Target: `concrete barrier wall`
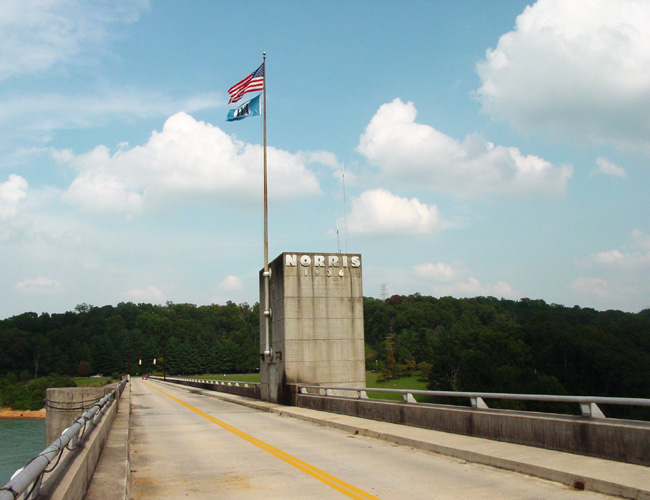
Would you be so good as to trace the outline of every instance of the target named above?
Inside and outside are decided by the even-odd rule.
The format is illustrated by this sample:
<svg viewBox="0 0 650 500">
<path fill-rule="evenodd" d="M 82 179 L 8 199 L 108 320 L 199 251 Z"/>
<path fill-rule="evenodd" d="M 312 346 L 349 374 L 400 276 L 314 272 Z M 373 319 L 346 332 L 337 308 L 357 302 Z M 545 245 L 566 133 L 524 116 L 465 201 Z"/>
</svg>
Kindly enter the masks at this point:
<svg viewBox="0 0 650 500">
<path fill-rule="evenodd" d="M 104 410 L 101 420 L 97 419 L 95 424 L 88 423 L 84 439 L 77 448 L 70 452 L 66 451 L 66 455 L 54 471 L 44 481 L 39 498 L 51 500 L 83 500 L 94 473 L 98 461 L 117 412 L 118 405 L 115 399 L 109 407 Z"/>
<path fill-rule="evenodd" d="M 225 385 L 206 382 L 201 382 L 179 379 L 167 378 L 166 381 L 172 383 L 207 390 L 232 394 L 259 399 L 260 399 L 260 389 L 259 385 L 250 385 L 246 387 L 242 385 L 237 386 L 235 385 Z M 154 377 L 158 380 L 164 380 L 159 377 Z"/>
<path fill-rule="evenodd" d="M 58 388 L 50 388 L 46 390 L 46 400 L 47 402 L 45 442 L 46 447 L 53 443 L 54 440 L 58 438 L 65 429 L 69 427 L 94 404 L 99 400 L 112 391 L 115 387 L 104 386 L 106 387 L 80 387 Z"/>
<path fill-rule="evenodd" d="M 414 404 L 362 399 L 343 398 L 298 394 L 293 385 L 295 405 L 301 407 L 388 422 L 543 448 L 636 464 L 650 466 L 650 423 L 642 422 L 613 420 L 511 411 L 475 409 L 442 405 Z"/>
</svg>

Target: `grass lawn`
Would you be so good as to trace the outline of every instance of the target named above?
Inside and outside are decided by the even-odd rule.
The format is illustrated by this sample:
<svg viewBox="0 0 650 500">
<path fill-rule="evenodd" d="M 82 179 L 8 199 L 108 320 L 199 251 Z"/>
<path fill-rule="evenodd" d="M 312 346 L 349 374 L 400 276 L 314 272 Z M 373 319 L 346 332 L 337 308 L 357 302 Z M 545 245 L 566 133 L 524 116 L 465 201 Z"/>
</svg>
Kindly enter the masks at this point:
<svg viewBox="0 0 650 500">
<path fill-rule="evenodd" d="M 100 377 L 96 378 L 82 377 L 73 378 L 74 382 L 76 383 L 78 387 L 102 387 L 112 382 L 113 379 L 110 377 Z"/>
<path fill-rule="evenodd" d="M 427 381 L 422 378 L 420 374 L 415 375 L 392 380 L 379 382 L 377 381 L 379 374 L 374 372 L 366 372 L 366 384 L 368 388 L 380 388 L 406 390 L 410 389 L 415 390 L 427 390 Z M 375 399 L 402 400 L 402 394 L 379 393 L 368 390 L 367 393 L 369 397 Z M 425 402 L 426 397 L 420 396 L 415 396 L 416 400 L 421 402 Z"/>
</svg>

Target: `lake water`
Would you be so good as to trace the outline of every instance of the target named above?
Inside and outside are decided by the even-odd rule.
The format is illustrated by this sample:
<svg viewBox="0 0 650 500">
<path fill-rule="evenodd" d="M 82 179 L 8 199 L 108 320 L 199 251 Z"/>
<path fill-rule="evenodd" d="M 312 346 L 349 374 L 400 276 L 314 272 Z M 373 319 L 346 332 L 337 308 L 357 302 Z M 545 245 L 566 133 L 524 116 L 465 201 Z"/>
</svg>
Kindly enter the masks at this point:
<svg viewBox="0 0 650 500">
<path fill-rule="evenodd" d="M 5 418 L 0 418 L 0 488 L 9 482 L 12 474 L 18 469 L 25 466 L 28 462 L 46 448 L 45 441 L 45 419 Z"/>
</svg>

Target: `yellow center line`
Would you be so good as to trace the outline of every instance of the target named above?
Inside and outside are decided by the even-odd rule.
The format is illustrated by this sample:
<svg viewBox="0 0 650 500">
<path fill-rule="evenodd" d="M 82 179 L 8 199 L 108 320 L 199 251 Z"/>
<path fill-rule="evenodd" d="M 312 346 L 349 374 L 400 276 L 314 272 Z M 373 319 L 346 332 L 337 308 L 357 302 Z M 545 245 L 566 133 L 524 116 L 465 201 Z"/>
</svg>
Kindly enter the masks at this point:
<svg viewBox="0 0 650 500">
<path fill-rule="evenodd" d="M 351 498 L 362 500 L 379 500 L 378 498 L 335 477 L 289 454 L 242 431 L 202 411 L 148 383 L 143 383 L 182 405 L 191 411 L 199 415 L 254 445 L 262 449 L 322 482 Z"/>
</svg>

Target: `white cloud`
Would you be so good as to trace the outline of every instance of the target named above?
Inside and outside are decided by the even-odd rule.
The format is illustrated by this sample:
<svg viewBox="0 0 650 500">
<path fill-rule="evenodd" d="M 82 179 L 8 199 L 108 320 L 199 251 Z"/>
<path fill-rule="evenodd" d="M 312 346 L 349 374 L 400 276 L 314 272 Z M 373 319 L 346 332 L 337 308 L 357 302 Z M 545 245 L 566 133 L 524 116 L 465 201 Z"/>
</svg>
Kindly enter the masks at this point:
<svg viewBox="0 0 650 500">
<path fill-rule="evenodd" d="M 592 172 L 592 175 L 596 174 L 600 174 L 612 176 L 616 177 L 627 178 L 627 174 L 625 170 L 617 165 L 602 157 L 596 159 L 596 164 L 595 168 Z"/>
<path fill-rule="evenodd" d="M 629 279 L 623 279 L 619 276 L 612 276 L 604 278 L 600 276 L 580 276 L 571 283 L 570 287 L 578 296 L 581 304 L 603 309 L 610 309 L 619 308 L 623 310 L 635 312 L 650 306 L 648 302 L 648 294 L 650 290 L 648 286 Z"/>
<path fill-rule="evenodd" d="M 63 288 L 58 281 L 49 278 L 41 277 L 34 279 L 28 279 L 20 282 L 15 285 L 16 292 L 26 295 L 55 295 L 63 292 Z"/>
<path fill-rule="evenodd" d="M 391 103 L 383 104 L 371 120 L 361 137 L 357 150 L 381 169 L 382 174 L 391 179 L 414 185 L 431 187 L 463 196 L 487 194 L 522 195 L 556 195 L 564 193 L 568 179 L 572 176 L 572 168 L 568 166 L 555 167 L 548 161 L 533 155 L 524 156 L 516 147 L 496 146 L 477 135 L 468 135 L 462 143 L 428 125 L 416 123 L 417 110 L 412 102 L 405 103 L 396 98 Z"/>
<path fill-rule="evenodd" d="M 596 297 L 600 299 L 609 299 L 612 294 L 611 288 L 608 282 L 601 278 L 590 276 L 580 276 L 571 284 L 571 288 L 576 292 L 584 296 L 589 296 Z"/>
<path fill-rule="evenodd" d="M 198 121 L 182 111 L 170 117 L 165 123 L 161 132 L 154 131 L 146 144 L 129 148 L 124 145 L 113 154 L 103 145 L 87 153 L 77 156 L 61 153 L 57 159 L 72 164 L 80 173 L 61 197 L 67 202 L 78 205 L 87 210 L 132 213 L 153 206 L 160 206 L 172 199 L 193 199 L 200 195 L 224 204 L 247 204 L 258 201 L 262 183 L 262 146 L 244 143 L 228 135 L 218 127 Z M 276 200 L 313 196 L 321 193 L 317 178 L 305 167 L 305 153 L 294 154 L 268 147 L 269 189 Z"/>
<path fill-rule="evenodd" d="M 459 280 L 459 272 L 450 264 L 440 262 L 435 264 L 427 263 L 415 266 L 413 268 L 417 275 L 436 282 L 451 282 Z M 462 266 L 464 272 L 465 267 L 462 263 L 456 262 L 455 267 Z"/>
<path fill-rule="evenodd" d="M 440 221 L 437 206 L 424 204 L 415 198 L 409 199 L 397 196 L 384 189 L 377 189 L 364 192 L 359 197 L 352 200 L 351 211 L 347 218 L 347 229 L 349 233 L 368 236 L 428 234 L 440 228 Z"/>
<path fill-rule="evenodd" d="M 80 0 L 3 0 L 0 21 L 0 81 L 24 74 L 30 75 L 44 71 L 58 64 L 74 64 L 86 53 L 89 47 L 96 47 L 110 38 L 108 27 L 117 23 L 135 22 L 149 6 L 148 0 L 127 0 L 87 2 Z"/>
<path fill-rule="evenodd" d="M 546 129 L 563 137 L 592 140 L 642 148 L 650 152 L 650 50 L 650 2 L 636 0 L 539 0 L 517 17 L 515 30 L 501 36 L 495 49 L 487 51 L 485 60 L 476 65 L 482 84 L 476 95 L 482 102 L 484 110 L 496 117 L 504 118 L 520 130 Z"/>
<path fill-rule="evenodd" d="M 243 290 L 243 284 L 241 279 L 233 275 L 229 275 L 217 286 L 218 290 L 223 293 L 234 291 Z"/>
<path fill-rule="evenodd" d="M 135 288 L 127 291 L 122 294 L 123 298 L 139 303 L 156 303 L 160 304 L 166 302 L 165 294 L 159 289 L 156 287 L 150 285 L 143 288 Z"/>
<path fill-rule="evenodd" d="M 631 247 L 638 248 L 650 252 L 650 235 L 646 234 L 638 229 L 634 229 L 631 234 Z"/>
<path fill-rule="evenodd" d="M 601 252 L 592 256 L 592 260 L 595 262 L 608 265 L 609 264 L 616 264 L 622 262 L 624 258 L 623 254 L 618 250 L 607 251 Z"/>
<path fill-rule="evenodd" d="M 62 199 L 89 209 L 101 212 L 134 212 L 142 208 L 142 194 L 130 191 L 126 181 L 101 170 L 83 171 L 72 183 Z"/>
<path fill-rule="evenodd" d="M 650 235 L 636 229 L 631 232 L 629 242 L 620 248 L 598 252 L 589 256 L 582 265 L 589 270 L 590 275 L 583 275 L 575 279 L 571 285 L 571 289 L 578 293 L 582 302 L 590 301 L 597 307 L 618 307 L 628 310 L 639 310 L 649 306 L 648 301 L 650 294 Z"/>
<path fill-rule="evenodd" d="M 17 215 L 19 205 L 27 196 L 28 183 L 24 178 L 18 175 L 11 174 L 6 182 L 0 184 L 0 220 L 8 220 L 13 218 Z"/>
<path fill-rule="evenodd" d="M 318 163 L 326 166 L 330 168 L 336 170 L 340 170 L 341 166 L 335 154 L 327 151 L 314 151 L 312 152 L 304 153 L 306 163 Z"/>
<path fill-rule="evenodd" d="M 616 249 L 599 252 L 590 256 L 589 260 L 593 263 L 611 268 L 622 270 L 640 270 L 646 268 L 650 271 L 650 236 L 637 229 L 631 232 L 630 243 L 624 246 L 622 250 Z"/>
<path fill-rule="evenodd" d="M 435 264 L 427 263 L 416 265 L 412 267 L 414 273 L 417 278 L 426 282 L 434 294 L 438 296 L 463 296 L 467 297 L 484 296 L 491 296 L 509 298 L 514 298 L 519 295 L 508 283 L 500 281 L 494 284 L 481 284 L 477 278 L 470 276 L 471 272 L 462 261 L 456 261 L 450 264 L 440 262 Z"/>
<path fill-rule="evenodd" d="M 512 298 L 518 296 L 518 292 L 517 294 L 508 283 L 500 281 L 491 285 L 483 285 L 475 277 L 469 277 L 464 282 L 460 282 L 452 289 L 454 294 L 458 294 L 470 297 L 477 296 L 493 296 L 501 298 Z"/>
<path fill-rule="evenodd" d="M 622 252 L 619 250 L 611 250 L 597 253 L 591 256 L 591 260 L 595 263 L 611 267 L 626 268 L 637 268 L 650 267 L 650 252 Z"/>
</svg>

